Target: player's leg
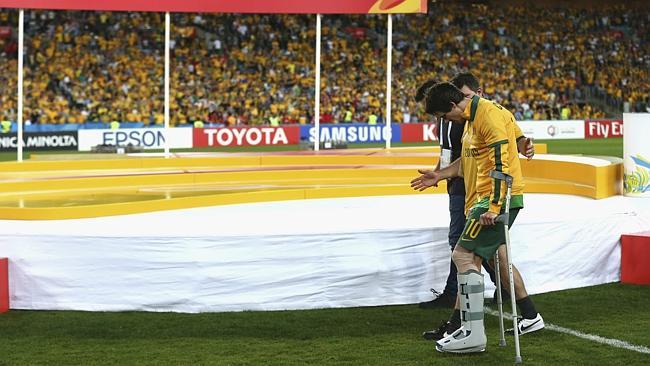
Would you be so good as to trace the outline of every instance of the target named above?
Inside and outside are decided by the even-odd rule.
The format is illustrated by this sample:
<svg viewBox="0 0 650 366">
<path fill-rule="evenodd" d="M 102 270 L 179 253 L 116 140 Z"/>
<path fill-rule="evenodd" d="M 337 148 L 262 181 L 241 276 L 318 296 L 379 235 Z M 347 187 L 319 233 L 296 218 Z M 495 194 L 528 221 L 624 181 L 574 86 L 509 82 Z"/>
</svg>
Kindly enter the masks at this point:
<svg viewBox="0 0 650 366">
<path fill-rule="evenodd" d="M 448 237 L 451 252 L 454 248 L 463 231 L 466 218 L 464 214 L 464 195 L 449 195 L 449 203 L 450 223 Z M 450 268 L 445 287 L 441 295 L 430 301 L 420 303 L 419 307 L 424 309 L 435 308 L 452 308 L 456 300 L 457 288 L 457 269 L 452 259 L 450 259 Z"/>
<path fill-rule="evenodd" d="M 458 292 L 455 298 L 454 309 L 450 317 L 447 321 L 442 322 L 437 329 L 426 331 L 422 334 L 423 338 L 427 340 L 439 340 L 444 338 L 448 336 L 454 332 L 461 327 L 461 314 L 460 307 L 461 309 L 460 295 Z M 453 252 L 452 257 L 453 259 Z"/>
<path fill-rule="evenodd" d="M 538 312 L 533 301 L 528 294 L 521 274 L 513 263 L 512 265 L 514 286 L 515 292 L 515 299 L 520 311 L 522 318 L 518 323 L 519 330 L 519 334 L 524 334 L 543 329 L 545 327 L 543 318 Z M 500 261 L 500 275 L 503 286 L 501 286 L 509 291 L 510 287 L 508 271 L 508 266 L 507 251 L 505 245 L 500 245 L 498 250 Z M 509 227 L 513 225 L 520 209 L 511 209 Z M 511 328 L 508 332 L 512 332 Z"/>
<path fill-rule="evenodd" d="M 444 352 L 456 352 L 460 353 L 481 351 L 485 346 L 486 341 L 483 323 L 483 292 L 474 294 L 472 291 L 483 287 L 482 276 L 478 277 L 478 269 L 477 262 L 467 256 L 467 252 L 471 252 L 475 256 L 479 256 L 485 260 L 489 260 L 493 257 L 501 243 L 505 242 L 505 232 L 503 222 L 492 226 L 481 226 L 479 220 L 481 215 L 487 211 L 486 206 L 478 207 L 473 208 L 469 215 L 464 232 L 456 247 L 453 257 L 459 272 L 459 292 L 466 296 L 461 296 L 461 328 L 449 336 L 437 341 L 437 350 Z M 461 283 L 465 283 L 467 287 L 463 291 Z M 461 279 L 460 274 L 467 276 Z"/>
<path fill-rule="evenodd" d="M 505 245 L 501 245 L 498 250 L 500 261 L 500 274 L 502 283 L 508 292 L 510 287 L 507 271 L 508 271 L 507 260 L 507 253 Z M 521 275 L 516 266 L 512 263 L 513 272 L 513 276 L 515 288 L 515 297 L 517 301 L 523 298 L 528 296 L 523 279 Z M 504 275 L 504 271 L 506 272 Z"/>
<path fill-rule="evenodd" d="M 454 332 L 461 327 L 460 302 L 459 294 L 456 298 L 453 312 L 447 321 L 442 321 L 436 329 L 423 332 L 422 337 L 427 340 L 434 340 L 436 341 L 444 338 L 448 336 Z"/>
<path fill-rule="evenodd" d="M 451 334 L 437 342 L 436 349 L 442 352 L 465 353 L 484 351 L 487 341 L 483 321 L 483 301 L 484 283 L 483 276 L 480 272 L 482 258 L 475 255 L 474 251 L 479 244 L 475 239 L 479 239 L 479 234 L 481 227 L 475 215 L 481 215 L 478 211 L 472 210 L 460 240 L 453 252 L 452 257 L 459 271 L 458 278 L 459 308 L 461 327 Z"/>
<path fill-rule="evenodd" d="M 522 318 L 518 323 L 519 330 L 519 334 L 524 334 L 543 329 L 545 326 L 543 318 L 538 312 L 532 299 L 528 294 L 522 276 L 514 264 L 512 266 L 515 291 L 515 297 L 518 308 L 519 307 Z M 507 273 L 507 254 L 504 244 L 499 249 L 499 257 L 505 259 L 500 262 L 500 271 L 502 284 L 509 291 L 510 287 L 509 280 Z M 512 328 L 507 331 L 512 333 Z"/>
<path fill-rule="evenodd" d="M 448 239 L 452 253 L 463 232 L 466 220 L 464 211 L 465 205 L 465 195 L 449 195 L 450 215 L 450 226 Z M 448 277 L 445 289 L 443 293 L 448 293 L 453 296 L 453 300 L 450 305 L 450 307 L 455 305 L 458 286 L 457 285 L 457 268 L 452 258 L 450 258 L 450 273 Z"/>
<path fill-rule="evenodd" d="M 492 258 L 488 261 L 483 261 L 483 267 L 485 271 L 489 276 L 491 281 L 495 286 L 497 285 L 496 278 L 496 272 L 495 267 L 494 258 Z M 504 287 L 505 286 L 502 281 L 501 286 L 501 290 L 502 300 L 506 300 L 509 299 L 509 294 Z M 497 292 L 496 288 L 493 294 L 492 304 L 496 304 L 497 298 Z M 504 275 L 500 274 L 501 278 Z"/>
<path fill-rule="evenodd" d="M 464 353 L 481 352 L 485 350 L 487 340 L 484 327 L 483 319 L 484 315 L 483 308 L 483 294 L 484 288 L 483 275 L 475 270 L 459 273 L 459 286 L 461 323 L 461 327 L 448 336 L 436 342 L 436 350 L 443 352 Z"/>
<path fill-rule="evenodd" d="M 423 338 L 430 340 L 439 340 L 449 335 L 461 327 L 460 304 L 458 296 L 455 296 L 454 303 L 455 301 L 454 310 L 448 320 L 441 322 L 437 329 L 426 331 L 422 334 Z M 450 206 L 452 205 L 457 208 L 456 212 L 462 214 L 464 218 L 464 199 L 462 200 L 456 200 L 453 204 L 450 199 Z M 459 231 L 456 226 L 454 231 L 458 232 L 456 239 L 458 241 L 464 231 L 464 227 L 461 227 Z M 454 267 L 454 271 L 456 271 L 456 265 L 453 257 L 455 252 L 457 245 L 453 245 L 454 250 L 452 253 L 452 261 Z M 472 261 L 474 256 L 470 253 L 468 256 L 470 262 Z M 454 282 L 456 284 L 457 288 L 454 292 L 457 293 L 458 283 L 456 278 Z M 477 267 L 480 268 L 480 262 Z M 450 227 L 450 234 L 451 234 L 452 231 Z M 465 226 L 467 226 L 467 222 L 465 222 Z M 450 236 L 450 240 L 453 238 Z"/>
</svg>

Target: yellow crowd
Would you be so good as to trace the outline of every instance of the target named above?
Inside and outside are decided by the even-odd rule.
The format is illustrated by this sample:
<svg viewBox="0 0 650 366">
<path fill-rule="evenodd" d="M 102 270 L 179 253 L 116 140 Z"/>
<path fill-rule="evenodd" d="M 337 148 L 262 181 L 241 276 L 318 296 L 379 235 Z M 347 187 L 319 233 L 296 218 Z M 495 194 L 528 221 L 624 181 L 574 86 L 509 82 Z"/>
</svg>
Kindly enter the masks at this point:
<svg viewBox="0 0 650 366">
<path fill-rule="evenodd" d="M 531 6 L 494 6 L 440 1 L 429 4 L 429 15 L 395 15 L 393 42 L 392 120 L 398 122 L 425 121 L 429 119 L 413 99 L 416 87 L 429 78 L 447 80 L 458 72 L 469 70 L 479 77 L 486 95 L 510 109 L 518 119 L 573 119 L 613 117 L 610 110 L 621 112 L 624 104 L 633 112 L 648 108 L 650 47 L 642 16 L 620 5 L 605 5 L 594 9 L 538 8 Z M 172 14 L 171 115 L 172 125 L 199 121 L 230 124 L 307 123 L 313 119 L 314 100 L 315 17 L 308 15 L 254 15 Z M 25 66 L 25 119 L 32 123 L 136 122 L 163 124 L 163 16 L 158 13 L 26 11 Z M 322 42 L 321 120 L 325 122 L 369 121 L 371 114 L 382 118 L 385 106 L 386 17 L 374 15 L 323 15 Z M 17 56 L 6 52 L 15 36 L 0 40 L 0 81 L 3 86 L 0 96 L 0 119 L 16 119 Z M 12 27 L 15 34 L 16 11 L 0 10 L 0 26 Z"/>
</svg>

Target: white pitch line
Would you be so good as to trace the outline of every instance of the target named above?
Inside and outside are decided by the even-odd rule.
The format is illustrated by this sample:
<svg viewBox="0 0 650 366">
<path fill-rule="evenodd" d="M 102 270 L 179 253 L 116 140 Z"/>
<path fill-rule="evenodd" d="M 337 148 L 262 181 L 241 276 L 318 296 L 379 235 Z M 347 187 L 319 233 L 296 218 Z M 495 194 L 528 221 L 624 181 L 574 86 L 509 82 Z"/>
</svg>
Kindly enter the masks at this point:
<svg viewBox="0 0 650 366">
<path fill-rule="evenodd" d="M 650 354 L 650 348 L 643 346 L 632 344 L 621 340 L 606 338 L 601 336 L 585 333 L 545 322 L 545 329 L 570 335 L 591 341 L 611 346 L 641 353 Z M 499 315 L 498 311 L 485 307 L 485 313 L 498 317 Z M 504 312 L 504 317 L 512 321 L 512 315 Z"/>
</svg>

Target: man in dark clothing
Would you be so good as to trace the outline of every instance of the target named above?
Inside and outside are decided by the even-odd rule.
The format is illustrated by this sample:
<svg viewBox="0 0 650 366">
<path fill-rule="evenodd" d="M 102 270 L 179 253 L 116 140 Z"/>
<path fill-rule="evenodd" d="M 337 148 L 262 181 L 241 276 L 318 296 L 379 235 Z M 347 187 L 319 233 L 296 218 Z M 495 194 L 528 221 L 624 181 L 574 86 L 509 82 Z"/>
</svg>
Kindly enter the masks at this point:
<svg viewBox="0 0 650 366">
<path fill-rule="evenodd" d="M 452 252 L 461 235 L 466 221 L 464 212 L 465 204 L 465 190 L 463 177 L 456 177 L 447 181 L 447 190 L 449 197 L 449 205 L 450 219 L 448 241 Z M 438 137 L 441 149 L 439 162 L 435 170 L 443 169 L 461 156 L 461 140 L 465 126 L 442 119 L 437 122 Z M 457 270 L 455 264 L 450 259 L 450 268 L 445 287 L 442 293 L 432 290 L 436 298 L 419 304 L 419 308 L 451 308 L 455 304 L 457 292 Z M 419 87 L 416 94 L 416 102 L 420 102 L 425 98 L 427 90 L 437 82 L 436 80 L 429 80 Z M 454 80 L 473 89 L 476 93 L 483 94 L 477 82 L 475 86 L 464 74 L 458 74 Z M 485 261 L 483 265 L 493 282 L 495 278 L 494 272 Z"/>
<path fill-rule="evenodd" d="M 463 227 L 456 229 L 454 225 L 454 219 L 465 219 L 464 213 L 465 209 L 465 197 L 464 182 L 460 177 L 462 191 L 452 187 L 453 181 L 448 182 L 448 190 L 450 197 L 450 213 L 451 219 L 449 237 L 451 246 L 453 250 L 458 239 L 462 233 Z M 449 122 L 445 126 L 444 121 L 439 124 L 441 150 L 447 148 L 447 140 L 451 145 L 451 153 L 453 154 L 454 142 L 459 150 L 462 144 L 463 124 Z M 449 307 L 450 298 L 457 293 L 457 278 L 451 277 L 457 273 L 456 267 L 452 260 L 450 267 L 450 272 L 444 292 L 434 300 L 419 304 L 422 308 Z M 466 95 L 482 95 L 478 80 L 472 73 L 460 73 L 450 82 Z M 444 323 L 436 330 L 424 332 L 423 338 L 437 340 L 447 335 L 456 326 L 451 320 Z M 528 158 L 532 158 L 534 154 L 534 149 L 531 139 L 527 138 L 519 131 L 517 142 L 517 150 Z M 430 87 L 435 84 L 432 80 L 419 87 L 416 100 L 420 101 L 425 98 Z M 491 280 L 495 284 L 495 275 L 491 268 L 487 265 L 487 261 L 483 261 L 483 266 L 490 275 Z M 444 169 L 444 164 L 449 164 L 441 151 L 440 163 L 435 169 Z M 457 125 L 461 129 L 459 138 L 451 129 Z M 462 194 L 460 204 L 456 199 L 452 199 L 452 195 Z M 502 287 L 502 294 L 504 299 L 510 295 Z M 460 216 L 454 217 L 454 208 L 460 210 Z M 453 162 L 460 155 L 460 151 L 449 160 Z M 453 140 L 454 136 L 458 140 Z M 454 233 L 454 229 L 459 231 Z"/>
<path fill-rule="evenodd" d="M 464 228 L 466 218 L 464 213 L 465 207 L 465 190 L 463 177 L 456 177 L 447 181 L 447 189 L 449 197 L 450 224 L 448 237 L 451 250 L 453 250 Z M 441 149 L 440 158 L 435 170 L 443 169 L 456 160 L 461 156 L 462 145 L 461 141 L 464 129 L 464 125 L 442 119 L 438 122 L 438 135 Z M 442 294 L 432 289 L 436 296 L 433 300 L 420 303 L 420 308 L 451 308 L 455 304 L 457 292 L 457 269 L 454 263 L 450 259 L 450 271 Z M 450 82 L 460 89 L 467 88 L 481 97 L 484 96 L 478 80 L 472 73 L 459 73 Z M 518 151 L 530 159 L 534 154 L 532 144 L 528 138 L 518 142 Z M 416 93 L 416 102 L 420 102 L 424 99 L 429 88 L 436 84 L 437 80 L 429 80 L 420 86 Z M 483 266 L 495 285 L 496 282 L 494 270 L 484 261 Z M 502 289 L 503 299 L 509 299 L 509 294 Z M 494 297 L 496 300 L 496 291 Z"/>
</svg>

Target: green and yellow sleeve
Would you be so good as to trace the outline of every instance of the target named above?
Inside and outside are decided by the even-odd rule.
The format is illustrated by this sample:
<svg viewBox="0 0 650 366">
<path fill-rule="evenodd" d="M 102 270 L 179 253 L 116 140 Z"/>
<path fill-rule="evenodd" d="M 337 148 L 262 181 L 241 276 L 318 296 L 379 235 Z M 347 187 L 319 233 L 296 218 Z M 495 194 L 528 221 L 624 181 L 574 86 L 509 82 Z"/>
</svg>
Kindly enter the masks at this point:
<svg viewBox="0 0 650 366">
<path fill-rule="evenodd" d="M 509 174 L 508 153 L 508 138 L 506 122 L 503 118 L 503 114 L 499 111 L 495 109 L 486 113 L 486 117 L 481 125 L 481 133 L 489 150 L 487 155 L 490 162 L 489 166 L 494 170 Z M 499 215 L 506 192 L 505 182 L 496 179 L 492 179 L 492 187 L 489 199 L 489 211 Z"/>
</svg>

